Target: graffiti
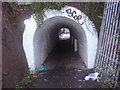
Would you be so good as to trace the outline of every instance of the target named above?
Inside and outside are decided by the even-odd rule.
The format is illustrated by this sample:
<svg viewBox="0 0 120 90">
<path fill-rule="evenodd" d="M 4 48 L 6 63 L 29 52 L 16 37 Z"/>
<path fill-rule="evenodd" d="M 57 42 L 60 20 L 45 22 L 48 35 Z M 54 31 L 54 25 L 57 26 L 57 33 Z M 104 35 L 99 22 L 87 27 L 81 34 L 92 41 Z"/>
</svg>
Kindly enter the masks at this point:
<svg viewBox="0 0 120 90">
<path fill-rule="evenodd" d="M 83 26 L 84 22 L 81 23 L 80 20 L 82 19 L 82 15 L 77 15 L 76 11 L 72 11 L 71 9 L 67 9 L 66 11 L 69 17 L 73 17 L 75 21 L 76 20 L 81 26 L 82 24 Z"/>
</svg>

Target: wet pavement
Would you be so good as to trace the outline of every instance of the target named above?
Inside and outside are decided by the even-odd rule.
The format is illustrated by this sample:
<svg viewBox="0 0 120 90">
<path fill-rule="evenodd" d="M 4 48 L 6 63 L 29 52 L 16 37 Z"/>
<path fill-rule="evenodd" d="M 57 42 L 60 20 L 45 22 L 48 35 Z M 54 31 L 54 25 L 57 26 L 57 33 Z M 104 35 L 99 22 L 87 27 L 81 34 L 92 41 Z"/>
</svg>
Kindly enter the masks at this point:
<svg viewBox="0 0 120 90">
<path fill-rule="evenodd" d="M 83 61 L 81 59 L 78 53 L 73 51 L 72 46 L 70 46 L 70 42 L 68 41 L 61 41 L 58 45 L 52 52 L 53 53 L 50 53 L 44 64 L 45 68 L 45 70 L 41 72 L 39 76 L 33 80 L 32 85 L 31 84 L 30 88 L 98 88 L 99 86 L 97 82 L 98 81 L 94 81 L 90 80 L 86 81 L 85 82 L 84 77 L 90 73 L 95 72 L 92 70 L 88 70 L 85 65 Z"/>
</svg>

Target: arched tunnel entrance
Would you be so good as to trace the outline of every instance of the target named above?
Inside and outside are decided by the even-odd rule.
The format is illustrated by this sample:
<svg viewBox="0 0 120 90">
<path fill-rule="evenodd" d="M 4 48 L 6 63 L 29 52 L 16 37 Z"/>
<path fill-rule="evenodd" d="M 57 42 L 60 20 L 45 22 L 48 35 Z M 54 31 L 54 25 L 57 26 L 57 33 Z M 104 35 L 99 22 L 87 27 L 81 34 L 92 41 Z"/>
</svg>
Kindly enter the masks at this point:
<svg viewBox="0 0 120 90">
<path fill-rule="evenodd" d="M 28 64 L 29 69 L 34 72 L 35 70 L 35 68 L 37 68 L 41 65 L 45 63 L 46 59 L 48 59 L 49 56 L 53 49 L 59 45 L 60 46 L 61 44 L 61 47 L 65 46 L 68 48 L 68 46 L 72 48 L 69 48 L 73 50 L 74 53 L 78 53 L 79 59 L 79 61 L 83 61 L 86 66 L 88 69 L 92 69 L 94 66 L 95 59 L 97 48 L 97 43 L 98 39 L 96 30 L 94 25 L 86 15 L 82 12 L 74 7 L 66 6 L 65 8 L 61 9 L 61 11 L 60 12 L 55 10 L 46 10 L 45 15 L 46 16 L 43 21 L 43 24 L 39 26 L 37 26 L 37 24 L 35 20 L 34 15 L 31 15 L 31 18 L 25 20 L 24 22 L 26 27 L 23 35 L 23 45 L 26 57 Z M 72 17 L 69 15 L 68 10 L 75 11 L 78 18 L 81 17 L 80 20 L 76 20 Z M 65 40 L 65 42 L 69 42 L 69 44 L 63 45 L 62 42 L 60 44 L 60 38 L 62 41 L 62 37 L 67 37 L 67 39 L 70 35 L 70 39 L 69 40 Z M 60 29 L 68 29 L 70 33 L 71 34 L 66 36 L 65 34 L 64 34 L 60 36 L 60 32 L 58 31 L 65 31 Z M 64 48 L 64 52 L 70 50 L 65 50 L 65 47 Z M 61 48 L 60 50 L 62 50 Z M 70 54 L 69 56 L 71 56 Z"/>
<path fill-rule="evenodd" d="M 87 62 L 87 42 L 85 33 L 83 29 L 79 24 L 72 20 L 68 18 L 61 16 L 57 16 L 52 18 L 51 18 L 45 21 L 44 22 L 41 26 L 42 27 L 38 27 L 34 35 L 33 42 L 34 56 L 35 62 L 35 66 L 38 67 L 46 61 L 47 63 L 46 59 L 50 53 L 51 51 L 53 52 L 55 57 L 57 57 L 56 60 L 61 60 L 72 56 L 73 54 L 75 58 L 76 57 L 78 58 L 76 59 L 80 59 L 75 63 L 79 66 L 81 66 L 82 60 L 85 62 Z M 61 28 L 66 28 L 70 30 L 70 39 L 64 40 L 60 40 L 59 37 L 58 33 Z M 75 52 L 78 53 L 77 56 L 76 56 L 75 56 Z M 50 64 L 54 66 L 50 66 L 51 67 L 57 66 L 52 64 Z M 80 61 L 81 61 L 81 63 L 77 63 Z M 53 51 L 51 50 L 55 50 Z M 63 56 L 64 58 L 62 58 Z M 67 63 L 66 65 L 68 65 Z M 49 64 L 48 67 L 49 68 Z"/>
</svg>

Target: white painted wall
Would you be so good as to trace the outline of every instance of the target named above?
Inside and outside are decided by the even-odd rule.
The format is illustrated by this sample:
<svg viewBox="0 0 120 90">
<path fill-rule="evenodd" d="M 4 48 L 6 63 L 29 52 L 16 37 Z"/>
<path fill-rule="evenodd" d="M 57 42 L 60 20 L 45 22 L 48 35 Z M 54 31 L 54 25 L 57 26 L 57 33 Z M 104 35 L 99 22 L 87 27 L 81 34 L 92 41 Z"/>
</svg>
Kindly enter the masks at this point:
<svg viewBox="0 0 120 90">
<path fill-rule="evenodd" d="M 72 17 L 69 17 L 70 14 L 67 14 L 66 10 L 69 9 L 73 10 L 71 11 L 76 11 L 76 15 L 82 15 L 83 18 L 79 21 L 80 23 L 85 22 L 83 25 L 81 25 L 84 30 L 87 37 L 87 48 L 86 46 L 88 53 L 87 51 L 88 55 L 83 55 L 83 56 L 88 56 L 87 61 L 84 61 L 84 62 L 87 66 L 89 68 L 93 68 L 96 54 L 97 48 L 98 38 L 96 30 L 97 31 L 95 28 L 94 24 L 90 20 L 84 13 L 77 9 L 73 7 L 67 6 L 64 8 L 60 10 L 62 11 L 52 10 L 48 10 L 45 12 L 45 16 L 47 16 L 43 19 L 46 20 L 49 18 L 56 16 L 64 16 L 69 18 L 75 21 L 78 23 L 78 21 L 73 19 L 75 18 Z M 86 58 L 84 57 L 83 60 L 86 60 Z M 82 44 L 81 48 L 83 46 Z M 86 54 L 84 53 L 83 53 L 81 54 Z"/>
<path fill-rule="evenodd" d="M 25 26 L 25 29 L 23 35 L 23 46 L 25 53 L 28 64 L 28 65 L 31 71 L 32 70 L 33 71 L 35 69 L 34 60 L 33 44 L 33 37 L 37 27 L 37 25 L 35 20 L 32 15 L 30 19 L 26 19 L 24 22 Z"/>
<path fill-rule="evenodd" d="M 48 23 L 43 25 L 39 28 L 38 27 L 35 33 L 35 35 L 33 39 L 33 42 L 34 46 L 33 44 L 34 52 L 34 56 L 35 54 L 34 58 L 35 62 L 34 60 L 35 63 L 35 66 L 38 67 L 39 67 L 39 65 L 43 64 L 46 59 L 48 55 L 56 44 L 56 41 L 53 34 L 51 34 L 52 28 L 51 30 L 49 25 L 51 24 Z"/>
<path fill-rule="evenodd" d="M 83 29 L 86 35 L 87 43 L 86 47 L 85 49 L 87 50 L 87 54 L 81 49 L 79 51 L 79 52 L 82 56 L 82 58 L 87 66 L 89 68 L 93 68 L 94 63 L 96 54 L 97 46 L 98 39 L 97 37 L 97 33 L 95 32 L 96 30 L 93 24 L 85 14 L 79 10 L 73 7 L 67 6 L 66 7 L 61 10 L 62 11 L 51 10 L 47 10 L 45 13 L 44 21 L 52 17 L 57 16 L 63 16 L 71 19 L 78 23 L 80 22 L 80 23 L 84 22 L 84 24 L 80 26 L 83 28 Z M 23 45 L 27 60 L 29 68 L 32 70 L 34 70 L 36 66 L 35 62 L 33 47 L 33 37 L 37 27 L 36 23 L 32 15 L 31 18 L 26 20 L 25 20 L 24 24 L 25 22 L 25 30 L 23 36 Z M 69 16 L 69 15 L 66 11 L 67 9 L 71 9 L 72 11 L 76 11 L 76 14 L 77 16 L 80 15 L 83 17 L 79 22 L 76 20 L 74 20 L 74 18 Z M 38 49 L 40 49 L 42 46 L 44 50 L 44 45 L 46 45 L 46 43 L 43 38 L 39 38 L 43 41 L 41 45 Z M 79 43 L 79 48 L 82 48 L 83 48 L 84 44 L 83 43 Z M 84 42 L 84 39 L 78 39 L 78 42 Z M 35 58 L 45 58 L 41 56 L 43 55 L 37 55 L 39 56 Z M 48 36 L 48 39 L 46 41 L 48 40 L 49 43 L 49 35 L 45 35 L 46 38 Z M 55 46 L 50 44 L 48 48 L 51 47 L 52 47 Z M 37 66 L 41 64 L 42 62 L 40 63 L 36 63 L 38 64 Z M 82 38 L 80 35 L 79 38 Z M 37 48 L 37 44 L 36 42 L 36 46 Z"/>
</svg>

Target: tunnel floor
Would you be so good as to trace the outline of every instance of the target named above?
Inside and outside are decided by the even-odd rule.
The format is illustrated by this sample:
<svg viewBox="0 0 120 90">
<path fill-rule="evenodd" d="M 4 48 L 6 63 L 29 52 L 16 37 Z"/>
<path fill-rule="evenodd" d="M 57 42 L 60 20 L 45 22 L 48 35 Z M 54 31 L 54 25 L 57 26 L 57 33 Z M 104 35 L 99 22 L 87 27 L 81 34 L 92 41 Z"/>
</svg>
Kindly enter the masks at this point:
<svg viewBox="0 0 120 90">
<path fill-rule="evenodd" d="M 79 52 L 75 52 L 74 53 L 73 48 L 69 40 L 63 40 L 59 41 L 58 45 L 54 48 L 52 52 L 51 52 L 46 60 L 45 64 L 44 62 L 45 70 L 51 70 L 61 67 L 66 69 L 71 68 L 72 68 L 86 69 L 86 67 L 82 60 L 81 59 L 78 53 Z"/>
<path fill-rule="evenodd" d="M 81 59 L 80 61 L 80 57 L 76 51 L 76 53 L 74 52 L 69 40 L 65 40 L 67 41 L 60 41 L 59 43 L 49 55 L 44 64 L 45 68 L 45 70 L 41 72 L 39 76 L 36 78 L 35 78 L 30 87 L 31 88 L 92 88 L 99 87 L 99 86 L 97 82 L 98 81 L 91 81 L 93 80 L 85 81 L 84 78 L 85 76 L 92 72 L 94 72 L 95 71 L 86 69 L 85 65 Z"/>
</svg>

